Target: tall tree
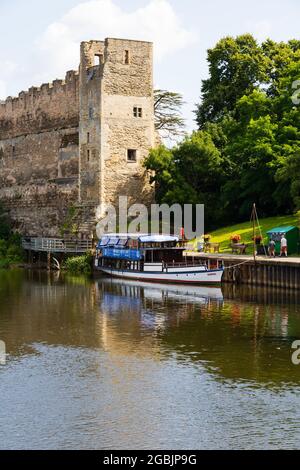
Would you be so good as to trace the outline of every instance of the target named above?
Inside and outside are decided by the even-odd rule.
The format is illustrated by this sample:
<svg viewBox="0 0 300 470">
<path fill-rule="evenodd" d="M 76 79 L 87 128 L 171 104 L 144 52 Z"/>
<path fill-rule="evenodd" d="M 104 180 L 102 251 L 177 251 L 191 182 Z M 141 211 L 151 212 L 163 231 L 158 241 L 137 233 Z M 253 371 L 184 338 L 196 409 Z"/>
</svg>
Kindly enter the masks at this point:
<svg viewBox="0 0 300 470">
<path fill-rule="evenodd" d="M 158 202 L 175 203 L 204 203 L 206 208 L 206 224 L 208 229 L 217 225 L 237 222 L 248 219 L 253 202 L 258 202 L 261 217 L 289 213 L 300 207 L 300 41 L 292 40 L 286 43 L 279 43 L 269 40 L 259 45 L 251 35 L 244 35 L 237 38 L 224 38 L 208 54 L 210 76 L 202 85 L 202 101 L 197 110 L 198 131 L 170 150 L 162 147 L 152 152 L 146 162 L 146 167 L 156 172 L 153 178 L 156 184 Z"/>
<path fill-rule="evenodd" d="M 155 126 L 162 137 L 175 140 L 179 137 L 184 135 L 185 122 L 182 116 L 182 108 L 184 104 L 183 98 L 181 94 L 159 89 L 154 91 L 154 100 L 155 122 Z"/>
<path fill-rule="evenodd" d="M 268 61 L 260 47 L 254 38 L 249 33 L 236 38 L 228 37 L 221 39 L 213 49 L 208 50 L 209 79 L 202 81 L 202 102 L 198 105 L 196 113 L 197 117 L 197 121 L 200 129 L 204 127 L 207 122 L 215 122 L 221 119 L 229 112 L 233 111 L 238 100 L 244 95 L 252 92 L 257 83 L 266 81 L 267 77 L 266 72 Z"/>
<path fill-rule="evenodd" d="M 236 38 L 228 37 L 221 39 L 213 49 L 208 50 L 209 79 L 202 81 L 202 100 L 196 110 L 197 121 L 200 129 L 204 127 L 207 122 L 217 122 L 230 113 L 234 115 L 237 103 L 242 96 L 251 94 L 253 90 L 265 90 L 269 97 L 278 97 L 281 79 L 286 76 L 286 71 L 300 62 L 300 40 L 291 40 L 286 43 L 282 42 L 278 43 L 269 39 L 259 45 L 252 35 L 246 34 Z"/>
<path fill-rule="evenodd" d="M 179 144 L 172 149 L 168 149 L 163 146 L 151 151 L 149 156 L 145 161 L 146 168 L 155 172 L 152 181 L 155 182 L 156 192 L 156 198 L 159 203 L 166 203 L 170 205 L 177 203 L 182 205 L 187 204 L 205 204 L 205 219 L 207 228 L 211 229 L 213 224 L 218 220 L 220 208 L 219 202 L 220 198 L 220 190 L 222 175 L 222 162 L 219 150 L 215 146 L 211 137 L 207 132 L 199 131 L 186 138 Z"/>
</svg>

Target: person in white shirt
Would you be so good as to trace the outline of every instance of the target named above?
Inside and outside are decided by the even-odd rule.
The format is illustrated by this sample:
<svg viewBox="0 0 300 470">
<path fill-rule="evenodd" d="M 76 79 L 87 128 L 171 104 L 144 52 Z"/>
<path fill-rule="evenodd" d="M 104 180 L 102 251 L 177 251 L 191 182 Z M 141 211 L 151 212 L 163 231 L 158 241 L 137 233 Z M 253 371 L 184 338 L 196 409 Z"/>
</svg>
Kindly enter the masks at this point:
<svg viewBox="0 0 300 470">
<path fill-rule="evenodd" d="M 285 234 L 283 234 L 281 238 L 281 249 L 280 256 L 286 256 L 287 258 L 287 241 L 285 237 Z"/>
</svg>

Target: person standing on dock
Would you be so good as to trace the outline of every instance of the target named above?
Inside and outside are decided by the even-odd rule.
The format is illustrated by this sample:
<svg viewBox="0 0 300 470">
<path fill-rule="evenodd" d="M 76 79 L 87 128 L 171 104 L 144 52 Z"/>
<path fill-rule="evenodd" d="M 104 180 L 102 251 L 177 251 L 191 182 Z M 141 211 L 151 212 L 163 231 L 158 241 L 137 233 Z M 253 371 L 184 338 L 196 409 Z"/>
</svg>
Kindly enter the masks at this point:
<svg viewBox="0 0 300 470">
<path fill-rule="evenodd" d="M 285 234 L 283 234 L 281 238 L 281 247 L 280 256 L 286 256 L 287 258 L 287 239 L 285 238 Z"/>
<path fill-rule="evenodd" d="M 268 252 L 270 257 L 274 257 L 274 259 L 276 255 L 275 254 L 275 248 L 276 244 L 274 240 L 272 238 L 269 243 L 268 250 Z"/>
</svg>

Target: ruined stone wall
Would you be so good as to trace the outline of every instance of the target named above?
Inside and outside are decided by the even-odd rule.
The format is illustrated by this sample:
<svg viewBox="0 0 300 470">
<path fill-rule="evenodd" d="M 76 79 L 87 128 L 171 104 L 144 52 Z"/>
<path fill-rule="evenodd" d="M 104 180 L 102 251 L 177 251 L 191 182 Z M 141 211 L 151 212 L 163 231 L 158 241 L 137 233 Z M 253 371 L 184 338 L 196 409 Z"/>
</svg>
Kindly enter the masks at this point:
<svg viewBox="0 0 300 470">
<path fill-rule="evenodd" d="M 149 178 L 142 165 L 143 160 L 156 143 L 156 136 L 154 128 L 152 43 L 117 39 L 107 39 L 103 41 L 90 41 L 81 43 L 80 73 L 69 71 L 64 79 L 19 93 L 18 98 L 8 98 L 4 103 L 0 103 L 0 200 L 9 210 L 16 227 L 22 234 L 41 236 L 59 236 L 69 208 L 79 203 L 79 212 L 82 216 L 82 232 L 90 233 L 95 227 L 95 220 L 92 215 L 99 204 L 118 203 L 118 196 L 128 196 L 130 203 L 151 203 L 154 192 L 149 183 Z M 128 159 L 129 149 L 135 152 L 135 160 Z M 135 108 L 140 110 L 138 117 L 134 112 Z"/>
<path fill-rule="evenodd" d="M 156 137 L 154 123 L 153 82 L 153 43 L 139 41 L 112 39 L 106 39 L 106 57 L 104 67 L 103 82 L 102 121 L 102 135 L 104 143 L 102 154 L 104 159 L 103 182 L 104 193 L 103 198 L 106 202 L 116 204 L 118 195 L 128 196 L 130 204 L 139 203 L 148 205 L 153 202 L 154 192 L 149 183 L 149 176 L 143 167 L 143 159 L 148 156 L 150 148 L 155 146 Z M 136 161 L 128 161 L 128 149 L 136 150 Z M 137 117 L 133 114 L 135 108 L 141 111 L 141 115 Z"/>
<path fill-rule="evenodd" d="M 8 97 L 5 102 L 0 103 L 0 140 L 12 138 L 23 135 L 38 133 L 55 129 L 61 129 L 71 127 L 78 127 L 79 113 L 78 85 L 79 79 L 77 72 L 71 71 L 66 74 L 65 80 L 56 80 L 50 84 L 43 84 L 40 88 L 32 87 L 26 92 L 21 92 L 17 98 Z"/>
<path fill-rule="evenodd" d="M 101 140 L 101 122 L 102 108 L 101 104 L 102 84 L 104 53 L 104 42 L 100 41 L 89 41 L 81 44 L 80 81 L 80 175 L 79 182 L 80 200 L 97 206 L 99 203 L 100 192 Z M 98 65 L 94 64 L 96 59 L 100 60 Z"/>
<path fill-rule="evenodd" d="M 16 228 L 20 230 L 23 234 L 57 236 L 69 207 L 77 201 L 78 193 L 79 137 L 78 133 L 79 119 L 78 73 L 72 71 L 67 73 L 65 81 L 57 80 L 50 84 L 45 84 L 38 88 L 32 88 L 27 92 L 21 92 L 18 98 L 8 98 L 4 103 L 0 104 L 0 200 L 9 211 Z"/>
</svg>

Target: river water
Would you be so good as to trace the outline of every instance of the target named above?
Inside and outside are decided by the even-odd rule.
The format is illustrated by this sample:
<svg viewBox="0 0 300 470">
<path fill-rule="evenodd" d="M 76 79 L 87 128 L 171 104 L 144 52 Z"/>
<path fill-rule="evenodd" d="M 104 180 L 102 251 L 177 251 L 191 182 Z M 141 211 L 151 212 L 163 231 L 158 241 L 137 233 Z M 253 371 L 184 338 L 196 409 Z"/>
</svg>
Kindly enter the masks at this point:
<svg viewBox="0 0 300 470">
<path fill-rule="evenodd" d="M 238 289 L 228 286 L 224 289 L 160 286 L 105 279 L 92 280 L 39 272 L 3 271 L 0 275 L 0 339 L 6 343 L 7 363 L 0 366 L 0 449 L 294 449 L 300 447 L 300 367 L 291 362 L 293 340 L 300 339 L 300 293 L 246 288 Z"/>
</svg>

